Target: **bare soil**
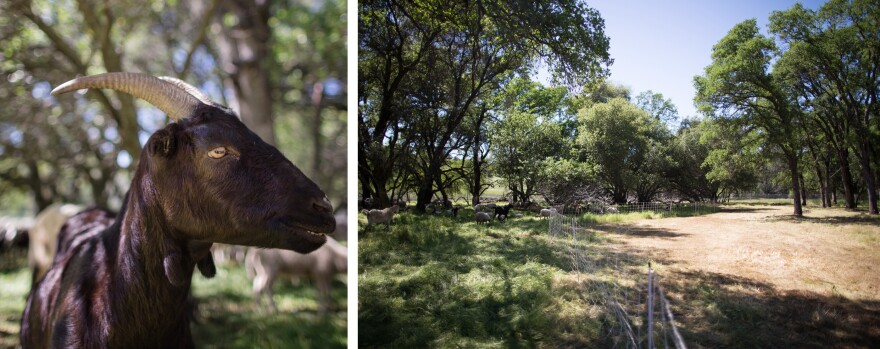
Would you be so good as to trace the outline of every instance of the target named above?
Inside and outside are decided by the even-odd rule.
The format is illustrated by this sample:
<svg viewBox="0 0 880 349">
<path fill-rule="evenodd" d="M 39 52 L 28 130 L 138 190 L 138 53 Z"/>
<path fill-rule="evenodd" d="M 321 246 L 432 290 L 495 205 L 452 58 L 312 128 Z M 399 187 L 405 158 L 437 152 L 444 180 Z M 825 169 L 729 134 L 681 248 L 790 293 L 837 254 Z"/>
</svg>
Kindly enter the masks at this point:
<svg viewBox="0 0 880 349">
<path fill-rule="evenodd" d="M 639 221 L 627 226 L 621 226 L 609 231 L 628 251 L 649 257 L 674 270 L 710 272 L 757 280 L 771 284 L 780 290 L 807 290 L 828 296 L 839 295 L 853 299 L 880 300 L 880 221 L 863 213 L 834 209 L 809 209 L 801 220 L 792 216 L 790 207 L 770 206 L 752 207 L 725 207 L 722 212 L 703 216 Z"/>
<path fill-rule="evenodd" d="M 791 206 L 737 206 L 723 208 L 721 212 L 702 216 L 637 221 L 631 224 L 599 227 L 624 251 L 655 260 L 655 269 L 670 300 L 677 324 L 682 331 L 689 348 L 755 348 L 759 347 L 838 348 L 880 348 L 880 218 L 863 213 L 836 209 L 809 208 L 802 219 L 791 216 Z"/>
</svg>

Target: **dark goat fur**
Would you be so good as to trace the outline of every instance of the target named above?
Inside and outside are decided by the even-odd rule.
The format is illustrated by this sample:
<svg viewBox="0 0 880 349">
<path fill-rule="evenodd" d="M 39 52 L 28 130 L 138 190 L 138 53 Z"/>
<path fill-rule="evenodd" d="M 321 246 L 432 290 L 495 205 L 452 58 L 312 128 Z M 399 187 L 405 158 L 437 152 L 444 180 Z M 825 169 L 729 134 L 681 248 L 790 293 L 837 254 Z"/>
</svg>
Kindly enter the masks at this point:
<svg viewBox="0 0 880 349">
<path fill-rule="evenodd" d="M 189 325 L 189 293 L 192 274 L 197 265 L 202 274 L 213 275 L 214 269 L 209 250 L 213 242 L 288 249 L 307 253 L 321 246 L 336 224 L 323 192 L 276 149 L 262 141 L 225 108 L 202 104 L 191 116 L 154 133 L 147 143 L 118 217 L 115 221 L 107 211 L 92 209 L 74 216 L 65 224 L 59 236 L 58 252 L 48 273 L 31 291 L 22 317 L 21 340 L 23 348 L 133 348 L 138 347 L 185 348 L 194 347 Z M 230 153 L 216 160 L 205 155 L 217 146 L 227 147 Z"/>
<path fill-rule="evenodd" d="M 496 206 L 494 210 L 494 218 L 498 220 L 502 221 L 508 217 L 510 209 L 512 208 L 512 204 L 508 204 L 504 206 Z"/>
</svg>

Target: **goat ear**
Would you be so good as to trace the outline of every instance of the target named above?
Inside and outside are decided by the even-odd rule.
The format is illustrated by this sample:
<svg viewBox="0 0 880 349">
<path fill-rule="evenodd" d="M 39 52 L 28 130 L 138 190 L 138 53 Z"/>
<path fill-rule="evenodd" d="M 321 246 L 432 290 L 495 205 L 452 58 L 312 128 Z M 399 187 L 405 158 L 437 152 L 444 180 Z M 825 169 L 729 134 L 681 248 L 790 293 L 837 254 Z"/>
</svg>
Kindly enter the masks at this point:
<svg viewBox="0 0 880 349">
<path fill-rule="evenodd" d="M 149 145 L 150 154 L 159 156 L 168 157 L 172 155 L 176 147 L 176 141 L 174 135 L 170 132 L 166 130 L 158 130 L 154 135 Z"/>
<path fill-rule="evenodd" d="M 178 287 L 187 285 L 187 283 L 191 278 L 192 263 L 188 261 L 188 255 L 184 255 L 183 251 L 179 245 L 175 243 L 175 241 L 167 237 L 163 239 L 162 249 L 163 257 L 163 264 L 166 276 L 171 284 Z M 187 272 L 188 268 L 190 272 Z"/>
<path fill-rule="evenodd" d="M 215 263 L 211 254 L 209 254 L 205 257 L 204 257 L 197 262 L 197 267 L 201 274 L 207 278 L 213 278 L 216 274 L 216 268 Z"/>
</svg>

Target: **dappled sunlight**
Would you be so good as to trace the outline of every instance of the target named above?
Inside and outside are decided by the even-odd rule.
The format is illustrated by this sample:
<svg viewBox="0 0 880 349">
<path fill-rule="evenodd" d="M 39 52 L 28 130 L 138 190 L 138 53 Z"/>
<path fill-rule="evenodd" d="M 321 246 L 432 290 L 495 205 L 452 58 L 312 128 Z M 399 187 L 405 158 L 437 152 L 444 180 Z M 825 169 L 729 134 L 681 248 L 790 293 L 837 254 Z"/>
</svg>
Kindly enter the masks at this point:
<svg viewBox="0 0 880 349">
<path fill-rule="evenodd" d="M 294 285 L 282 278 L 275 283 L 275 298 L 280 311 L 276 314 L 270 313 L 266 307 L 256 305 L 251 294 L 251 281 L 246 277 L 243 265 L 234 265 L 217 264 L 217 275 L 211 279 L 207 279 L 198 274 L 193 277 L 193 293 L 196 298 L 196 309 L 191 327 L 196 345 L 201 348 L 261 348 L 299 347 L 342 348 L 346 346 L 347 311 L 346 306 L 347 293 L 346 284 L 339 278 L 334 282 L 331 295 L 335 306 L 324 319 L 317 315 L 317 292 L 307 280 Z M 18 343 L 20 318 L 30 286 L 31 274 L 26 265 L 26 250 L 22 249 L 0 250 L 0 343 L 0 348 L 15 347 Z"/>
</svg>

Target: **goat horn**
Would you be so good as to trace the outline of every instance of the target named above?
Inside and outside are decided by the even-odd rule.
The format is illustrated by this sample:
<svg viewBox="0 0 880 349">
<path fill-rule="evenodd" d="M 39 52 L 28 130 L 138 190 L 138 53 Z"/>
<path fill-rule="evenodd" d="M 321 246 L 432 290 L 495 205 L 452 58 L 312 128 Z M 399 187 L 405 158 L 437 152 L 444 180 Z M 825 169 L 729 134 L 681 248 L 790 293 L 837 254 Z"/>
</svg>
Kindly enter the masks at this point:
<svg viewBox="0 0 880 349">
<path fill-rule="evenodd" d="M 155 106 L 177 122 L 191 115 L 198 106 L 205 103 L 200 97 L 207 98 L 202 94 L 194 95 L 190 92 L 197 89 L 179 81 L 190 88 L 182 87 L 177 83 L 141 73 L 115 72 L 77 78 L 69 81 L 57 87 L 50 93 L 54 96 L 81 89 L 105 88 L 119 91 L 144 100 Z"/>
</svg>

